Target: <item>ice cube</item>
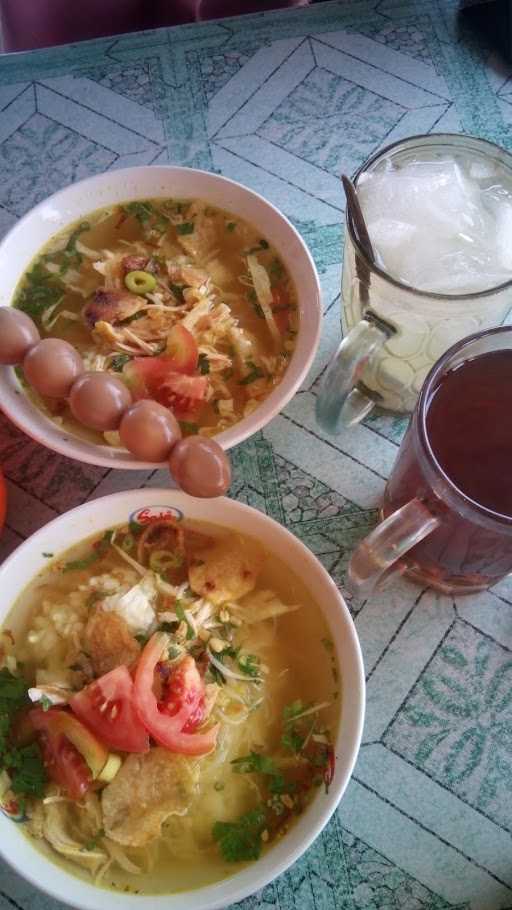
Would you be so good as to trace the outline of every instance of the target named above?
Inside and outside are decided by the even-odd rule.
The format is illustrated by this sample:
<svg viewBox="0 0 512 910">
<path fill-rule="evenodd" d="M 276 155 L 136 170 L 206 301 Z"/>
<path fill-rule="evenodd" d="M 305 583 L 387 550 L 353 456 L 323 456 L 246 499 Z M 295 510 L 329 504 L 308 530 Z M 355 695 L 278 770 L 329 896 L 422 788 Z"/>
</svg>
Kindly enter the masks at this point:
<svg viewBox="0 0 512 910">
<path fill-rule="evenodd" d="M 489 180 L 496 176 L 496 165 L 491 161 L 484 159 L 476 158 L 469 162 L 468 173 L 469 177 L 477 182 Z"/>
<path fill-rule="evenodd" d="M 497 210 L 496 225 L 496 251 L 499 264 L 505 269 L 512 271 L 512 204 L 508 202 L 504 202 Z"/>
<path fill-rule="evenodd" d="M 419 289 L 450 293 L 462 293 L 483 290 L 497 286 L 512 277 L 512 175 L 496 165 L 477 158 L 468 159 L 461 155 L 456 157 L 434 157 L 423 160 L 408 159 L 393 167 L 388 160 L 369 173 L 365 173 L 358 183 L 358 193 L 377 259 L 391 275 Z"/>
<path fill-rule="evenodd" d="M 404 257 L 404 250 L 408 249 L 414 241 L 417 228 L 413 225 L 390 218 L 383 217 L 367 223 L 368 233 L 379 264 L 391 275 L 396 275 L 400 270 Z"/>
</svg>

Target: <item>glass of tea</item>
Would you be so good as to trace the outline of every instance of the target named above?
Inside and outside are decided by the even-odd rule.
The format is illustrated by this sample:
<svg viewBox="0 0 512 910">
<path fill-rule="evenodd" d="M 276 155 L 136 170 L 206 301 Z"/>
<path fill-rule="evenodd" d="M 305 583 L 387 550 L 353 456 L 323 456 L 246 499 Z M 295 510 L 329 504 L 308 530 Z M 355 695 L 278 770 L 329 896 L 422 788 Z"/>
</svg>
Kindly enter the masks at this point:
<svg viewBox="0 0 512 910">
<path fill-rule="evenodd" d="M 349 566 L 349 584 L 356 593 L 365 596 L 381 585 L 388 576 L 397 571 L 445 593 L 464 594 L 488 588 L 512 571 L 512 327 L 501 327 L 471 335 L 451 347 L 435 364 L 426 379 L 386 487 L 381 512 L 383 521 L 355 550 Z"/>
<path fill-rule="evenodd" d="M 512 154 L 490 142 L 464 135 L 436 134 L 406 138 L 383 149 L 363 164 L 353 179 L 374 255 L 370 258 L 347 209 L 342 287 L 342 319 L 344 340 L 327 370 L 317 401 L 317 419 L 324 430 L 334 432 L 363 418 L 376 404 L 396 412 L 412 412 L 425 376 L 438 358 L 455 342 L 471 333 L 503 324 L 512 304 Z"/>
</svg>

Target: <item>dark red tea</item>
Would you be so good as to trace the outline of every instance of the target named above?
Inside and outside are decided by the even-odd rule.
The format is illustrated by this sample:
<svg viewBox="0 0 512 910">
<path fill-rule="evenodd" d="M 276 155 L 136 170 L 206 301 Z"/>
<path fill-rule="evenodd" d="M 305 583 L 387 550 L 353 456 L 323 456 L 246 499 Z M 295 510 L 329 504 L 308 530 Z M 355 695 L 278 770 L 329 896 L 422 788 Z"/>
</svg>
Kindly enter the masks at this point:
<svg viewBox="0 0 512 910">
<path fill-rule="evenodd" d="M 416 413 L 404 439 L 385 493 L 382 510 L 384 518 L 417 497 L 440 521 L 439 527 L 408 552 L 402 563 L 415 578 L 446 591 L 476 591 L 490 586 L 512 570 L 512 350 L 505 349 L 482 354 L 459 364 L 444 374 L 425 403 L 426 434 L 437 463 L 456 488 L 473 502 L 468 502 L 450 487 L 422 445 Z M 486 514 L 479 506 L 492 511 Z"/>
<path fill-rule="evenodd" d="M 502 514 L 512 516 L 512 349 L 486 353 L 467 361 L 448 372 L 432 395 L 426 415 L 427 434 L 436 459 L 446 474 L 461 491 L 477 503 Z"/>
</svg>

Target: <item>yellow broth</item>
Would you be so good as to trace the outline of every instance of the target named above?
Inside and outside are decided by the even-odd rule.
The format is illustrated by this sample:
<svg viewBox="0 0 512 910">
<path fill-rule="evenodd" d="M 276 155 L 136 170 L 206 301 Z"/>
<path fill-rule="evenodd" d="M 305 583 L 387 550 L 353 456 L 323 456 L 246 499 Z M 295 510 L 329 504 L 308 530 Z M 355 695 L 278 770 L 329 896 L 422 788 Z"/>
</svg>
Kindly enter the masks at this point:
<svg viewBox="0 0 512 910">
<path fill-rule="evenodd" d="M 197 321 L 190 329 L 199 346 L 199 363 L 193 374 L 208 378 L 207 398 L 191 419 L 182 419 L 184 433 L 199 432 L 212 436 L 251 413 L 282 379 L 295 344 L 298 326 L 297 299 L 293 282 L 277 253 L 255 228 L 242 219 L 197 200 L 150 199 L 132 202 L 106 209 L 99 209 L 53 237 L 35 258 L 18 284 L 13 303 L 33 317 L 43 337 L 58 337 L 72 343 L 83 357 L 85 369 L 112 371 L 124 380 L 129 358 L 155 356 L 165 352 L 167 336 L 174 323 L 188 324 L 187 318 L 197 304 L 208 298 L 211 304 L 210 327 L 205 319 Z M 146 257 L 158 284 L 151 295 L 143 294 L 147 308 L 126 319 L 92 327 L 84 319 L 84 308 L 99 289 L 127 292 L 125 257 Z M 120 445 L 117 434 L 102 434 L 79 425 L 72 416 L 65 401 L 44 400 L 29 389 L 35 403 L 70 432 L 98 444 Z M 248 258 L 265 270 L 270 288 L 273 326 L 268 322 L 256 292 Z M 207 275 L 207 285 L 192 288 L 182 270 L 189 265 Z M 221 316 L 221 305 L 227 306 L 228 320 Z"/>
<path fill-rule="evenodd" d="M 323 799 L 323 766 L 316 770 L 303 759 L 315 736 L 332 744 L 336 737 L 341 683 L 328 627 L 310 591 L 292 571 L 271 553 L 252 540 L 203 523 L 186 523 L 185 528 L 207 535 L 208 544 L 199 550 L 201 558 L 208 560 L 208 552 L 217 552 L 216 545 L 258 553 L 260 567 L 254 589 L 230 604 L 216 607 L 213 616 L 238 621 L 239 625 L 217 627 L 210 634 L 227 640 L 245 656 L 250 653 L 261 667 L 261 682 L 224 680 L 210 719 L 221 724 L 216 752 L 199 759 L 199 785 L 185 816 L 172 816 L 164 823 L 161 836 L 144 847 L 123 848 L 124 856 L 145 870 L 140 876 L 124 871 L 116 862 L 99 878 L 61 855 L 24 825 L 27 835 L 52 860 L 64 866 L 71 873 L 102 886 L 143 894 L 171 893 L 201 887 L 231 875 L 248 863 L 226 861 L 211 834 L 215 822 L 232 822 L 266 801 L 268 780 L 262 773 L 235 773 L 230 762 L 254 752 L 271 758 L 282 774 L 307 780 L 307 787 L 291 811 L 282 807 L 275 817 L 268 808 L 271 825 L 276 825 L 263 850 L 271 848 L 272 841 L 283 835 L 313 798 Z M 31 582 L 12 609 L 13 621 L 4 623 L 3 650 L 17 658 L 27 681 L 33 685 L 42 670 L 45 681 L 68 676 L 70 685 L 77 686 L 76 663 L 71 664 L 84 640 L 84 626 L 92 609 L 99 609 L 93 598 L 106 577 L 131 569 L 112 546 L 89 567 L 69 567 L 90 558 L 94 538 L 79 545 L 49 563 L 48 568 Z M 261 605 L 270 602 L 298 608 L 257 621 Z M 296 732 L 305 741 L 304 752 L 296 752 L 283 742 L 283 734 Z M 288 727 L 283 717 L 298 700 L 307 714 Z M 115 540 L 122 544 L 133 529 L 117 529 Z M 242 723 L 232 723 L 241 716 L 240 698 L 250 707 Z M 169 606 L 168 598 L 158 595 L 156 613 Z M 21 629 L 16 622 L 16 615 L 27 617 Z M 126 552 L 136 555 L 136 541 Z M 198 639 L 183 646 L 196 649 Z M 4 630 L 14 631 L 14 644 Z M 177 629 L 175 641 L 183 644 Z M 235 661 L 227 660 L 231 668 L 238 666 Z"/>
</svg>

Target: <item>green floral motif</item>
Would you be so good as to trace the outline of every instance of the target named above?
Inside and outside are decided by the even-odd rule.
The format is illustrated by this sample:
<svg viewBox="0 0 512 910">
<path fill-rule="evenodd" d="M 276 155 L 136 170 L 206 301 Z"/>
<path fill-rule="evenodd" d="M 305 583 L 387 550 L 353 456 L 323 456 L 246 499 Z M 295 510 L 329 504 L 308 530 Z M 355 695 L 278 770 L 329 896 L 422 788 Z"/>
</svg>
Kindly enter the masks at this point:
<svg viewBox="0 0 512 910">
<path fill-rule="evenodd" d="M 351 173 L 358 167 L 362 159 L 381 143 L 392 127 L 405 113 L 401 106 L 319 66 L 279 105 L 259 131 L 260 135 L 290 152 L 336 175 L 343 169 Z M 345 137 L 342 145 L 339 140 L 340 130 Z"/>
<path fill-rule="evenodd" d="M 364 420 L 365 425 L 384 436 L 391 441 L 400 444 L 406 431 L 409 421 L 409 415 L 392 415 L 378 409 Z"/>
<path fill-rule="evenodd" d="M 40 113 L 34 113 L 32 117 L 11 135 L 0 147 L 0 196 L 7 209 L 18 215 L 23 214 L 39 201 L 67 184 L 107 169 L 114 162 L 116 155 L 92 141 L 81 136 L 78 132 L 56 123 Z"/>
<path fill-rule="evenodd" d="M 248 62 L 257 49 L 257 46 L 237 44 L 236 48 L 222 48 L 222 52 L 205 55 L 201 60 L 201 70 L 204 82 L 204 88 L 207 99 L 209 100 Z"/>
<path fill-rule="evenodd" d="M 292 465 L 280 456 L 276 456 L 275 460 L 281 499 L 287 523 L 306 522 L 318 519 L 325 519 L 348 514 L 355 512 L 361 513 L 362 510 L 313 476 Z"/>
<path fill-rule="evenodd" d="M 389 46 L 398 51 L 409 55 L 426 63 L 430 62 L 431 57 L 426 39 L 424 35 L 416 26 L 411 24 L 400 25 L 390 22 L 383 26 L 381 23 L 361 29 L 361 32 L 371 38 Z"/>
<path fill-rule="evenodd" d="M 230 910 L 300 910 L 312 906 L 327 910 L 469 910 L 468 904 L 453 906 L 341 826 L 336 813 L 329 825 L 302 859 L 276 881 L 245 901 L 233 906 Z"/>
<path fill-rule="evenodd" d="M 154 95 L 151 75 L 150 60 L 146 60 L 142 63 L 130 64 L 123 66 L 106 66 L 82 71 L 76 75 L 86 77 L 111 90 L 133 101 L 142 106 L 153 107 Z"/>
<path fill-rule="evenodd" d="M 343 835 L 344 852 L 348 868 L 354 910 L 418 910 L 444 910 L 453 906 L 434 894 L 427 888 L 363 842 L 344 830 Z"/>
<path fill-rule="evenodd" d="M 289 528 L 320 560 L 338 586 L 344 588 L 345 576 L 350 556 L 358 542 L 374 527 L 377 520 L 377 510 L 364 510 L 339 494 L 320 481 L 275 453 L 270 443 L 260 433 L 234 449 L 231 454 L 233 474 L 230 496 L 261 510 Z M 364 603 L 353 598 L 344 590 L 344 595 L 354 616 Z"/>
<path fill-rule="evenodd" d="M 512 653 L 464 622 L 456 621 L 448 636 L 417 683 L 397 717 L 388 729 L 384 739 L 385 744 L 423 770 L 462 799 L 508 830 L 512 830 L 509 807 L 512 793 Z"/>
</svg>

